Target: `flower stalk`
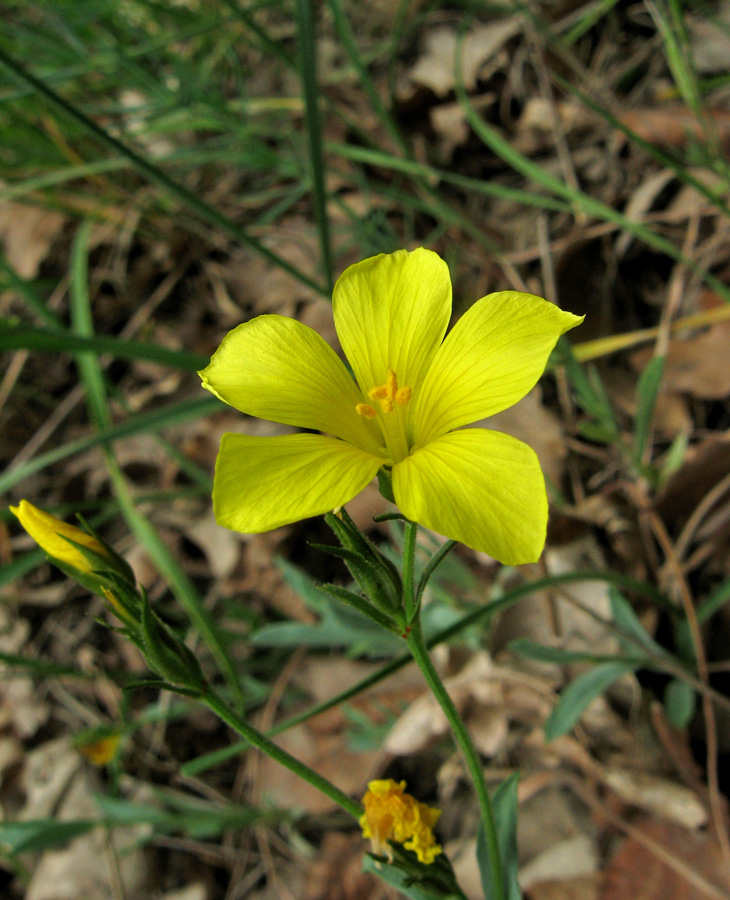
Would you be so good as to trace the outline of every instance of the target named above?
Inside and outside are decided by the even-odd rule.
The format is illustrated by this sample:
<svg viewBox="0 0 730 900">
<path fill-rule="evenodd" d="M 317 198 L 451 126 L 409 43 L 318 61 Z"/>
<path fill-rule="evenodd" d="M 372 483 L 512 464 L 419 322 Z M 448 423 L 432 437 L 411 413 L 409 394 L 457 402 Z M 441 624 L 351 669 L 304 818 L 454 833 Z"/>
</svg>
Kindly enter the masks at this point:
<svg viewBox="0 0 730 900">
<path fill-rule="evenodd" d="M 264 753 L 299 777 L 306 781 L 328 797 L 347 813 L 359 820 L 363 812 L 362 804 L 348 796 L 328 780 L 280 747 L 257 730 L 231 709 L 215 691 L 209 689 L 199 699 L 213 712 L 254 747 Z"/>
<path fill-rule="evenodd" d="M 478 753 L 464 724 L 431 659 L 423 637 L 420 621 L 420 617 L 416 617 L 406 638 L 408 647 L 428 686 L 444 713 L 464 758 L 473 783 L 484 829 L 495 891 L 494 900 L 506 900 L 503 869 L 499 848 L 495 818 Z"/>
</svg>

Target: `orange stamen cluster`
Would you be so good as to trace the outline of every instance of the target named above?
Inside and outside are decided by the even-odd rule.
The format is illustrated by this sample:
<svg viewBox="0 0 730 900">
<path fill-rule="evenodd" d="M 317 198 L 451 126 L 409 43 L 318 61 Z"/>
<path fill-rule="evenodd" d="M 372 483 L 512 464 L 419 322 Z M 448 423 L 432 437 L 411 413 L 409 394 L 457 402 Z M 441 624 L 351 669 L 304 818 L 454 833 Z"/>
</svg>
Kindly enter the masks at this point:
<svg viewBox="0 0 730 900">
<path fill-rule="evenodd" d="M 368 790 L 363 799 L 364 813 L 360 820 L 363 836 L 370 839 L 375 853 L 386 855 L 392 862 L 392 851 L 388 842 L 392 840 L 403 844 L 405 848 L 413 851 L 422 863 L 431 864 L 442 849 L 436 842 L 432 830 L 441 814 L 440 810 L 428 807 L 405 792 L 406 781 L 396 782 L 390 779 L 369 781 Z"/>
<path fill-rule="evenodd" d="M 403 407 L 411 400 L 412 389 L 408 386 L 398 386 L 396 373 L 390 368 L 387 375 L 387 380 L 384 385 L 376 386 L 367 392 L 371 400 L 379 402 L 383 413 L 391 413 L 396 405 Z M 369 419 L 373 419 L 377 415 L 375 407 L 365 403 L 361 403 L 356 406 L 357 413 Z"/>
</svg>

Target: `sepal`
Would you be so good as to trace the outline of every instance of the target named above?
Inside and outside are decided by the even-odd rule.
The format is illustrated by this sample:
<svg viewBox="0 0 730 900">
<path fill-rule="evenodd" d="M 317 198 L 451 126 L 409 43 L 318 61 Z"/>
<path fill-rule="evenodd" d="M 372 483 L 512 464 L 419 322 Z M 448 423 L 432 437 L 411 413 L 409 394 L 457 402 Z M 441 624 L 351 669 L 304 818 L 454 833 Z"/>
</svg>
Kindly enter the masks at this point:
<svg viewBox="0 0 730 900">
<path fill-rule="evenodd" d="M 353 568 L 354 556 L 348 559 L 335 548 L 323 548 L 345 560 L 353 577 L 365 593 L 386 610 L 398 609 L 402 601 L 402 580 L 396 566 L 380 552 L 375 545 L 362 534 L 343 508 L 337 514 L 329 513 L 325 516 L 326 522 L 333 531 L 345 550 L 354 552 L 362 561 L 365 568 L 361 576 L 366 577 L 372 572 L 377 580 L 376 592 L 378 599 L 361 583 L 359 573 Z"/>
<path fill-rule="evenodd" d="M 392 587 L 384 577 L 382 571 L 378 566 L 355 551 L 342 547 L 312 543 L 310 546 L 343 560 L 361 590 L 372 603 L 388 616 L 399 608 L 400 594 L 387 589 Z"/>
<path fill-rule="evenodd" d="M 145 658 L 150 667 L 167 681 L 177 686 L 182 686 L 194 692 L 201 693 L 205 686 L 205 680 L 196 657 L 168 625 L 156 614 L 145 595 L 142 606 L 141 632 Z"/>
<path fill-rule="evenodd" d="M 320 589 L 337 599 L 349 605 L 387 630 L 395 634 L 401 634 L 403 629 L 401 624 L 393 618 L 381 611 L 368 600 L 351 590 L 332 584 L 327 583 L 320 585 Z"/>
<path fill-rule="evenodd" d="M 392 479 L 392 470 L 389 468 L 384 466 L 379 469 L 377 473 L 378 487 L 381 494 L 386 500 L 395 505 L 396 503 L 393 490 Z"/>
</svg>

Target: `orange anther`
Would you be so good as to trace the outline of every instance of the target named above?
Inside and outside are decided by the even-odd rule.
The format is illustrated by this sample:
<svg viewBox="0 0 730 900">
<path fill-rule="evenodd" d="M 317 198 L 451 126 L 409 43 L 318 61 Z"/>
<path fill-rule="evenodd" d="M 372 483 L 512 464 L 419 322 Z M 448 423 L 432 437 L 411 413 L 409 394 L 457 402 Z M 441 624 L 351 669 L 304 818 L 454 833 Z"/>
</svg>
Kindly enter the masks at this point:
<svg viewBox="0 0 730 900">
<path fill-rule="evenodd" d="M 375 418 L 377 414 L 375 409 L 371 406 L 367 404 L 363 403 L 356 404 L 356 412 L 360 415 L 367 419 L 371 419 Z"/>
</svg>

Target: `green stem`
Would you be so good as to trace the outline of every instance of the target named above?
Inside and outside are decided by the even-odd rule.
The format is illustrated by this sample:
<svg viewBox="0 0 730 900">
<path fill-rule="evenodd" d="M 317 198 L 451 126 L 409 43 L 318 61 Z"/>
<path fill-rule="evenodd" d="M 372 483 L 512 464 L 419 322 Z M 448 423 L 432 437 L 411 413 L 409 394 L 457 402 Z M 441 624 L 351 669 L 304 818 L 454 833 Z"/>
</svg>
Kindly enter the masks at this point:
<svg viewBox="0 0 730 900">
<path fill-rule="evenodd" d="M 271 741 L 240 717 L 213 691 L 210 690 L 199 698 L 206 705 L 235 731 L 252 745 L 326 795 L 345 811 L 358 820 L 362 814 L 362 808 L 359 803 L 346 795 L 333 784 Z"/>
<path fill-rule="evenodd" d="M 406 621 L 409 626 L 416 613 L 416 608 L 414 604 L 414 561 L 418 524 L 406 520 L 404 537 L 402 581 L 403 585 L 403 606 L 405 611 Z"/>
<path fill-rule="evenodd" d="M 485 835 L 495 891 L 495 900 L 506 900 L 503 871 L 498 842 L 496 824 L 490 798 L 484 779 L 481 761 L 465 726 L 438 673 L 431 660 L 424 640 L 419 617 L 417 617 L 406 640 L 410 651 L 421 671 L 431 691 L 446 716 L 458 745 L 465 759 L 476 793 Z"/>
<path fill-rule="evenodd" d="M 428 582 L 433 573 L 449 553 L 456 545 L 458 541 L 452 540 L 447 540 L 431 558 L 426 565 L 421 576 L 416 593 L 415 602 L 416 608 L 419 607 L 423 593 Z"/>
</svg>

